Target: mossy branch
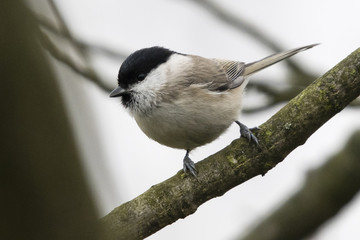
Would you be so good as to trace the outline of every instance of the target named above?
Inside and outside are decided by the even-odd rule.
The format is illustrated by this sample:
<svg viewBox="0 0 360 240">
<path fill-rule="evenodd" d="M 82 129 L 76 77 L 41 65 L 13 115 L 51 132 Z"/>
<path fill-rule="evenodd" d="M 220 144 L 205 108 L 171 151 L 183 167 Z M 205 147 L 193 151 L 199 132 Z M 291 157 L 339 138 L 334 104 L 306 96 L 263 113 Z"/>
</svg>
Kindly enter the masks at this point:
<svg viewBox="0 0 360 240">
<path fill-rule="evenodd" d="M 262 125 L 255 133 L 261 143 L 259 148 L 243 139 L 234 140 L 229 146 L 196 164 L 199 173 L 197 179 L 186 175 L 180 170 L 176 175 L 165 181 L 153 186 L 144 193 L 132 200 L 116 208 L 101 220 L 108 234 L 110 239 L 142 239 L 170 224 L 195 212 L 198 207 L 208 200 L 222 195 L 232 188 L 258 175 L 263 175 L 278 164 L 292 151 L 297 147 L 305 143 L 308 138 L 322 125 L 360 95 L 360 47 L 345 59 L 324 75 L 316 80 L 278 112 Z"/>
<path fill-rule="evenodd" d="M 360 163 L 359 159 L 360 153 L 360 130 L 357 130 L 348 141 L 346 145 L 341 151 L 329 158 L 325 164 L 320 167 L 309 172 L 302 188 L 268 216 L 250 230 L 241 240 L 284 240 L 289 239 L 293 240 L 300 239 L 316 239 L 309 237 L 322 225 L 336 214 L 353 199 L 360 189 Z"/>
</svg>

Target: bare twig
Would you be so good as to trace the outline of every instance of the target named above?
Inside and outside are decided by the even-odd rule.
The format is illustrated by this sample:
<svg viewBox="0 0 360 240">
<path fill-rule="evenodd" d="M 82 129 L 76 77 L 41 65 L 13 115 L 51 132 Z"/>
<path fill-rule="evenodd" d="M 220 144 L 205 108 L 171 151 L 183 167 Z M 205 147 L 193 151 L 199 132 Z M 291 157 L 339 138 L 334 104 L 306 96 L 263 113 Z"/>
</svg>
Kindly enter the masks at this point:
<svg viewBox="0 0 360 240">
<path fill-rule="evenodd" d="M 273 85 L 267 84 L 272 81 L 250 81 L 247 87 L 249 89 L 253 89 L 265 95 L 268 99 L 262 105 L 253 107 L 246 107 L 241 111 L 248 114 L 261 111 L 279 104 L 287 102 L 301 92 L 306 87 L 305 83 L 308 85 L 313 76 L 304 76 L 303 80 L 299 77 L 291 78 L 293 80 L 290 85 L 286 88 L 279 89 L 281 88 L 276 85 L 272 84 Z M 360 99 L 359 97 L 349 104 L 349 107 L 360 107 Z"/>
<path fill-rule="evenodd" d="M 67 38 L 67 39 L 76 46 L 74 48 L 77 52 L 78 56 L 82 59 L 82 63 L 85 67 L 83 68 L 79 67 L 71 58 L 71 57 L 63 53 L 44 33 L 40 31 L 40 37 L 42 41 L 43 45 L 49 52 L 54 57 L 68 66 L 76 72 L 92 81 L 105 91 L 109 92 L 111 89 L 99 76 L 96 72 L 93 67 L 88 60 L 88 56 L 87 52 L 84 47 L 85 45 L 76 40 L 73 36 L 68 28 L 64 19 L 60 13 L 54 1 L 53 0 L 49 0 L 49 3 L 56 18 L 59 24 L 59 31 L 54 31 L 56 29 L 49 24 L 46 24 L 43 20 L 42 22 L 45 26 L 51 29 L 55 32 L 61 33 L 63 37 Z"/>
<path fill-rule="evenodd" d="M 193 2 L 206 9 L 220 20 L 238 30 L 247 34 L 252 37 L 257 41 L 266 46 L 275 52 L 280 52 L 284 49 L 263 32 L 253 25 L 244 19 L 239 17 L 239 15 L 235 15 L 230 12 L 226 10 L 218 4 L 213 1 L 209 0 L 192 0 Z M 286 62 L 290 68 L 294 71 L 299 72 L 305 72 L 304 69 L 297 64 L 291 59 L 287 59 Z"/>
<path fill-rule="evenodd" d="M 304 89 L 305 89 L 305 86 L 300 86 L 292 85 L 286 88 L 280 89 L 276 86 L 268 84 L 271 81 L 266 81 L 260 82 L 252 81 L 248 84 L 247 88 L 249 89 L 253 89 L 263 94 L 267 97 L 267 101 L 260 106 L 252 107 L 244 107 L 243 112 L 244 113 L 251 113 L 261 111 L 278 104 L 283 103 L 288 101 L 294 97 Z"/>
<path fill-rule="evenodd" d="M 54 1 L 55 0 L 49 0 L 49 3 L 56 18 L 59 22 L 61 31 L 62 32 L 69 38 L 71 39 L 73 38 L 71 33 L 68 27 L 67 26 L 66 22 L 59 11 Z"/>
<path fill-rule="evenodd" d="M 49 38 L 48 36 L 40 31 L 39 30 L 39 35 L 41 42 L 45 49 L 49 51 L 49 52 L 54 58 L 63 63 L 73 70 L 73 71 L 86 78 L 94 83 L 99 86 L 99 88 L 107 92 L 109 92 L 113 89 L 104 82 L 94 71 L 93 68 L 87 66 L 83 67 L 79 66 L 69 55 L 65 54 L 63 50 L 59 49 Z"/>
<path fill-rule="evenodd" d="M 120 52 L 105 46 L 92 43 L 89 43 L 85 42 L 73 37 L 69 39 L 69 35 L 61 29 L 58 28 L 47 19 L 41 16 L 37 16 L 38 22 L 46 29 L 59 37 L 64 38 L 72 42 L 75 46 L 83 51 L 89 52 L 93 52 L 99 54 L 118 60 L 122 60 L 126 58 L 127 54 Z"/>
</svg>

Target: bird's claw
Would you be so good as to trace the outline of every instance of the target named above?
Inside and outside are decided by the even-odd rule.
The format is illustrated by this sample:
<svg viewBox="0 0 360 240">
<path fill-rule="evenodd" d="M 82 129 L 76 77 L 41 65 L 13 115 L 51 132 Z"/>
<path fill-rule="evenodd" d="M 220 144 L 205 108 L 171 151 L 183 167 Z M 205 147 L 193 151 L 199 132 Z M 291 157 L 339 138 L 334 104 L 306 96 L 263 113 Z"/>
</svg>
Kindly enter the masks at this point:
<svg viewBox="0 0 360 240">
<path fill-rule="evenodd" d="M 197 171 L 195 165 L 195 164 L 190 158 L 188 155 L 190 154 L 187 152 L 184 158 L 183 163 L 183 169 L 185 173 L 188 172 L 189 172 L 195 177 L 197 177 Z"/>
<path fill-rule="evenodd" d="M 236 121 L 240 128 L 240 136 L 242 136 L 246 138 L 251 142 L 253 142 L 257 145 L 259 145 L 259 142 L 255 135 L 252 132 L 252 130 L 257 130 L 261 128 L 255 127 L 250 129 L 245 125 L 238 121 Z"/>
</svg>

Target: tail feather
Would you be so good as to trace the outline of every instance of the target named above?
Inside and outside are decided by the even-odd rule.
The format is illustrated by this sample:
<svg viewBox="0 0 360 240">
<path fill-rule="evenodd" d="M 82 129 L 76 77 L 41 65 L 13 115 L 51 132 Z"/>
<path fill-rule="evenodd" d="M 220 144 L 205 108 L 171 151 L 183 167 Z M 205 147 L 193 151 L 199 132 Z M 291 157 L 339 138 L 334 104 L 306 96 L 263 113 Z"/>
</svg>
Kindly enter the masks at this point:
<svg viewBox="0 0 360 240">
<path fill-rule="evenodd" d="M 253 62 L 245 65 L 244 76 L 247 76 L 259 71 L 276 63 L 294 55 L 302 51 L 308 50 L 309 49 L 319 44 L 312 44 L 306 46 L 286 51 L 274 54 L 267 57 L 258 61 Z"/>
</svg>

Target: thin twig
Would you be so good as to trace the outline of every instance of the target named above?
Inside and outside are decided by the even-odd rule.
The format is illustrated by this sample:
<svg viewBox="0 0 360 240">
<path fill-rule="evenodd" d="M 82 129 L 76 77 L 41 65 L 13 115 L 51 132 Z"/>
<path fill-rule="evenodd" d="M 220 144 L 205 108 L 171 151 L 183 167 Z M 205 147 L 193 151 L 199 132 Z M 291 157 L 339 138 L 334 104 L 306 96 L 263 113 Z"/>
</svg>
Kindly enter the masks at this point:
<svg viewBox="0 0 360 240">
<path fill-rule="evenodd" d="M 281 46 L 274 41 L 262 31 L 260 30 L 254 25 L 250 23 L 244 19 L 239 17 L 239 15 L 235 15 L 230 12 L 226 10 L 218 4 L 213 1 L 207 0 L 192 0 L 193 2 L 206 9 L 216 17 L 220 20 L 238 30 L 245 33 L 254 38 L 254 39 L 275 52 L 280 52 L 284 50 Z M 297 64 L 291 59 L 287 59 L 286 62 L 290 68 L 294 71 L 299 72 L 304 72 L 304 69 Z"/>
<path fill-rule="evenodd" d="M 41 16 L 37 16 L 37 19 L 40 24 L 47 30 L 55 34 L 59 37 L 64 38 L 72 42 L 78 48 L 84 50 L 82 51 L 91 52 L 89 51 L 99 54 L 118 60 L 124 60 L 127 56 L 127 54 L 123 53 L 120 52 L 105 46 L 92 43 L 88 43 L 80 40 L 76 38 L 76 40 L 74 37 L 70 38 L 68 34 L 67 34 L 61 29 L 60 29 L 53 24 L 47 19 Z"/>
<path fill-rule="evenodd" d="M 55 58 L 69 66 L 71 69 L 92 81 L 105 91 L 110 92 L 111 88 L 105 84 L 105 83 L 98 75 L 88 60 L 88 55 L 84 48 L 74 46 L 74 48 L 77 52 L 78 56 L 82 59 L 82 63 L 86 66 L 83 69 L 79 68 L 77 64 L 75 64 L 70 57 L 61 52 L 61 50 L 56 47 L 48 37 L 40 33 L 41 39 L 44 45 Z M 63 35 L 65 37 L 71 42 L 76 45 L 77 40 L 71 33 L 64 19 L 58 9 L 54 1 L 55 0 L 49 0 L 50 6 L 59 24 L 60 31 Z"/>
<path fill-rule="evenodd" d="M 39 32 L 39 37 L 42 45 L 54 58 L 63 63 L 70 68 L 75 72 L 91 81 L 97 85 L 99 86 L 99 88 L 107 92 L 109 92 L 113 89 L 104 82 L 93 70 L 92 68 L 86 67 L 81 67 L 73 61 L 73 60 L 69 55 L 65 54 L 63 50 L 59 49 L 49 38 L 47 35 L 40 31 Z"/>
</svg>

